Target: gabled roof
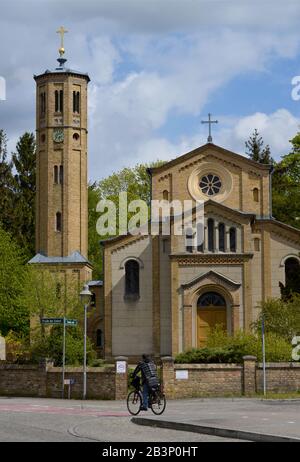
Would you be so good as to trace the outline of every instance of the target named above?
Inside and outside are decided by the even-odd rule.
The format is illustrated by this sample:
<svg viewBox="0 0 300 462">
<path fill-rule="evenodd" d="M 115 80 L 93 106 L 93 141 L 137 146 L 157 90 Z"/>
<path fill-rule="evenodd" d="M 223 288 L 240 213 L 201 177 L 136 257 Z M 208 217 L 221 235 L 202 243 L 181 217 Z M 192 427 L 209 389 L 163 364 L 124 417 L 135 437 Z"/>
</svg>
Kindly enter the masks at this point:
<svg viewBox="0 0 300 462">
<path fill-rule="evenodd" d="M 239 283 L 227 277 L 222 274 L 212 270 L 210 270 L 185 283 L 181 285 L 183 288 L 187 288 L 191 287 L 199 282 L 204 279 L 213 276 L 217 278 L 222 280 L 235 289 L 240 287 L 242 283 Z"/>
<path fill-rule="evenodd" d="M 49 257 L 39 253 L 34 256 L 28 263 L 31 264 L 67 264 L 82 263 L 90 265 L 88 266 L 92 266 L 92 264 L 83 256 L 82 256 L 80 252 L 76 251 L 75 252 L 68 256 L 64 257 Z"/>
<path fill-rule="evenodd" d="M 255 223 L 259 224 L 260 223 L 264 223 L 277 226 L 285 230 L 293 232 L 299 235 L 299 239 L 300 237 L 300 229 L 294 227 L 290 225 L 284 223 L 275 219 L 274 217 L 269 217 L 271 218 L 257 218 L 255 221 Z"/>
<path fill-rule="evenodd" d="M 176 165 L 176 164 L 184 162 L 196 156 L 205 152 L 210 149 L 213 149 L 228 157 L 232 160 L 232 159 L 236 159 L 237 161 L 241 161 L 247 164 L 253 168 L 268 171 L 272 170 L 273 166 L 272 165 L 264 164 L 259 163 L 239 154 L 233 152 L 212 143 L 206 143 L 206 144 L 176 158 L 158 167 L 149 168 L 148 170 L 149 174 L 162 172 Z"/>
<path fill-rule="evenodd" d="M 254 218 L 257 216 L 253 213 L 241 211 L 237 209 L 234 209 L 225 205 L 222 203 L 217 202 L 211 199 L 207 199 L 209 200 L 205 201 L 204 205 L 205 209 L 206 207 L 211 205 L 211 206 L 222 209 L 230 213 L 245 217 Z"/>
</svg>

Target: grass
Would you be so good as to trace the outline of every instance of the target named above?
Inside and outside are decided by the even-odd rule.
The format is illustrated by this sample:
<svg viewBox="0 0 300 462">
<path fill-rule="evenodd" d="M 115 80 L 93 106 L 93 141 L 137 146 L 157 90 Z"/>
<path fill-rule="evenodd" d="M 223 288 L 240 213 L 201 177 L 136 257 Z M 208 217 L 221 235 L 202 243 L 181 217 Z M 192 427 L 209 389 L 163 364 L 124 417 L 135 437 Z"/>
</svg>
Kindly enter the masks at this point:
<svg viewBox="0 0 300 462">
<path fill-rule="evenodd" d="M 265 396 L 261 393 L 259 393 L 255 396 L 259 397 L 257 398 L 277 400 L 290 399 L 300 399 L 300 390 L 297 392 L 277 393 L 271 392 L 267 392 L 266 396 Z"/>
</svg>

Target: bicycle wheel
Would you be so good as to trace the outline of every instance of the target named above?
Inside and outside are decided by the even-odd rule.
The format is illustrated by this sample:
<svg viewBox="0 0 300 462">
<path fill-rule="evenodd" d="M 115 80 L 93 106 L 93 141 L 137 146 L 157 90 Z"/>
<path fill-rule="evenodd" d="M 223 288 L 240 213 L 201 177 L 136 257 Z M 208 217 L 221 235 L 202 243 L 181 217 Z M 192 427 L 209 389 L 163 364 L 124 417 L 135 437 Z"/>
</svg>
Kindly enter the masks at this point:
<svg viewBox="0 0 300 462">
<path fill-rule="evenodd" d="M 133 415 L 137 415 L 140 411 L 140 409 L 142 405 L 142 400 L 141 393 L 135 390 L 129 393 L 127 399 L 127 407 L 129 412 Z"/>
<path fill-rule="evenodd" d="M 160 391 L 158 391 L 154 393 L 151 398 L 151 409 L 153 413 L 157 415 L 161 415 L 164 411 L 166 407 L 166 400 L 165 395 Z"/>
</svg>

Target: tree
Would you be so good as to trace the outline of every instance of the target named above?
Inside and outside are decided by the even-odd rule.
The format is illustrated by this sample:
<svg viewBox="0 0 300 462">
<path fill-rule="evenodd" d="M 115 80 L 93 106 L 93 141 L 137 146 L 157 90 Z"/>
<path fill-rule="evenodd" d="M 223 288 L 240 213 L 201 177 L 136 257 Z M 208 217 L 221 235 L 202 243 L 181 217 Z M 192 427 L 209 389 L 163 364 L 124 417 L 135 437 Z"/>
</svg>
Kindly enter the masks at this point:
<svg viewBox="0 0 300 462">
<path fill-rule="evenodd" d="M 25 289 L 28 273 L 28 269 L 25 265 L 26 258 L 22 250 L 14 240 L 10 234 L 5 231 L 0 226 L 0 330 L 1 334 L 5 336 L 11 330 L 28 336 L 29 331 L 29 311 L 27 306 L 24 302 Z"/>
<path fill-rule="evenodd" d="M 257 321 L 253 325 L 259 334 L 261 330 L 262 317 L 264 317 L 265 331 L 268 333 L 272 333 L 286 339 L 289 343 L 295 335 L 299 335 L 300 329 L 300 295 L 295 294 L 287 300 L 277 299 L 271 298 L 266 301 L 261 303 L 260 307 L 261 309 L 261 313 Z"/>
<path fill-rule="evenodd" d="M 14 210 L 15 210 L 13 226 L 13 232 L 15 237 L 18 242 L 27 252 L 29 257 L 34 256 L 35 246 L 35 205 L 36 183 L 36 146 L 34 134 L 26 132 L 19 140 L 16 147 L 16 152 L 12 156 L 14 166 L 16 170 L 15 181 Z"/>
<path fill-rule="evenodd" d="M 34 360 L 39 360 L 46 357 L 54 360 L 56 365 L 61 365 L 62 361 L 62 351 L 63 331 L 62 326 L 46 326 L 40 323 L 42 318 L 47 317 L 61 318 L 65 316 L 79 321 L 78 327 L 68 327 L 66 333 L 66 346 L 67 350 L 66 362 L 70 364 L 82 364 L 83 356 L 83 331 L 82 327 L 84 312 L 79 295 L 80 288 L 76 276 L 70 274 L 66 277 L 58 271 L 50 271 L 33 265 L 29 267 L 24 296 L 24 301 L 30 314 L 31 322 L 30 345 L 31 358 Z M 88 359 L 94 359 L 96 355 L 93 350 L 91 341 L 87 339 L 88 353 Z M 89 311 L 89 316 L 93 311 Z"/>
<path fill-rule="evenodd" d="M 291 152 L 281 157 L 281 161 L 276 164 L 275 167 L 272 180 L 273 202 L 273 214 L 276 219 L 292 226 L 300 228 L 300 132 L 291 140 L 292 147 Z"/>
<path fill-rule="evenodd" d="M 102 253 L 99 242 L 112 236 L 98 236 L 96 229 L 96 224 L 100 214 L 96 212 L 97 203 L 102 199 L 106 199 L 110 200 L 116 205 L 117 215 L 119 211 L 119 192 L 127 192 L 128 205 L 132 201 L 138 199 L 144 200 L 148 205 L 150 210 L 151 188 L 151 179 L 146 171 L 150 167 L 156 167 L 162 165 L 164 161 L 157 161 L 150 164 L 139 164 L 132 168 L 125 168 L 96 183 L 89 186 L 89 259 L 95 266 L 94 277 L 102 278 Z M 127 213 L 128 218 L 130 218 L 131 213 Z"/>
<path fill-rule="evenodd" d="M 14 192 L 14 180 L 12 172 L 12 162 L 7 161 L 7 137 L 4 131 L 0 128 L 0 207 L 1 213 L 0 220 L 4 229 L 9 232 L 14 222 L 13 204 Z"/>
<path fill-rule="evenodd" d="M 246 155 L 252 160 L 260 163 L 267 164 L 273 164 L 274 160 L 272 159 L 269 144 L 263 147 L 264 143 L 262 138 L 259 134 L 258 130 L 256 128 L 253 133 L 245 143 L 246 151 Z"/>
</svg>

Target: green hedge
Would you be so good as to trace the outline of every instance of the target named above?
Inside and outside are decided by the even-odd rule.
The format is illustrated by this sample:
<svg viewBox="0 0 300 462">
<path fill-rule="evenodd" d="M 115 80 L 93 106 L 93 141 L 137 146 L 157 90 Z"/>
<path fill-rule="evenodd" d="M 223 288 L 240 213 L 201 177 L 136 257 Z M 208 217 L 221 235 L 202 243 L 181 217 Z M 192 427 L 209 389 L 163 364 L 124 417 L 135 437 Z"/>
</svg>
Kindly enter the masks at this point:
<svg viewBox="0 0 300 462">
<path fill-rule="evenodd" d="M 208 336 L 207 347 L 198 349 L 192 349 L 176 356 L 175 361 L 177 363 L 243 363 L 243 356 L 249 355 L 253 355 L 257 357 L 258 361 L 262 361 L 262 344 L 261 339 L 258 335 L 244 333 L 240 331 L 236 335 L 232 336 L 227 335 L 218 325 Z M 285 361 L 292 361 L 291 355 L 292 351 L 292 345 L 285 339 L 273 333 L 268 333 L 265 338 L 266 354 L 266 361 L 272 362 Z"/>
</svg>

